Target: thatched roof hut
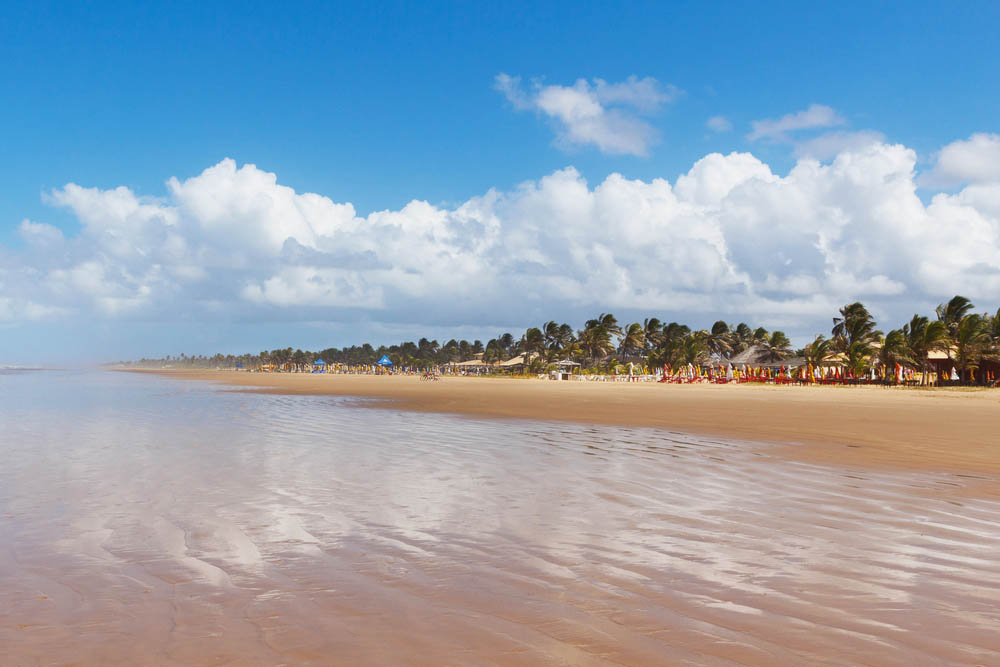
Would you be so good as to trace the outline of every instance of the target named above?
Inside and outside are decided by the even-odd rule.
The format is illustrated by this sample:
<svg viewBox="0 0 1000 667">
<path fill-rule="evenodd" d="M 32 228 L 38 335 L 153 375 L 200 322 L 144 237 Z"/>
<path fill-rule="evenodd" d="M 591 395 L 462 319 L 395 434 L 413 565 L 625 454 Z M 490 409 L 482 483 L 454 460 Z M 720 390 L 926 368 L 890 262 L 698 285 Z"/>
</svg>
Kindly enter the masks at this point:
<svg viewBox="0 0 1000 667">
<path fill-rule="evenodd" d="M 783 367 L 792 368 L 804 365 L 804 361 L 801 357 L 785 358 L 775 361 L 768 358 L 766 349 L 760 346 L 755 345 L 731 357 L 728 361 L 735 367 L 746 366 L 773 368 L 777 369 Z"/>
<path fill-rule="evenodd" d="M 509 369 L 513 369 L 525 365 L 524 355 L 519 355 L 506 361 L 501 362 L 496 365 L 500 368 Z"/>
</svg>

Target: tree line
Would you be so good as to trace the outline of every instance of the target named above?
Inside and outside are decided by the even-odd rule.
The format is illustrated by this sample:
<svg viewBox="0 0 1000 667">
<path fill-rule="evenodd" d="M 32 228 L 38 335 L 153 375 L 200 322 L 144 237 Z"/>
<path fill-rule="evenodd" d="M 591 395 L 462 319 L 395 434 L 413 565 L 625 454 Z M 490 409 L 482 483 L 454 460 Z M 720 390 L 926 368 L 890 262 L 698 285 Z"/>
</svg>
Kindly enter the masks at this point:
<svg viewBox="0 0 1000 667">
<path fill-rule="evenodd" d="M 970 299 L 957 295 L 928 316 L 916 314 L 901 327 L 883 333 L 866 307 L 860 302 L 845 305 L 834 319 L 829 336 L 821 334 L 803 348 L 795 350 L 784 331 L 716 321 L 710 329 L 695 330 L 676 322 L 665 323 L 655 317 L 621 325 L 612 313 L 602 313 L 577 330 L 568 324 L 549 321 L 518 336 L 507 331 L 486 342 L 451 339 L 444 343 L 426 338 L 387 346 L 359 345 L 315 351 L 289 348 L 262 351 L 256 354 L 170 357 L 127 362 L 139 365 L 164 365 L 198 367 L 272 366 L 304 368 L 321 359 L 325 364 L 372 365 L 385 354 L 397 367 L 428 368 L 472 359 L 481 353 L 484 363 L 502 362 L 521 355 L 530 371 L 538 371 L 557 361 L 570 359 L 593 371 L 608 371 L 631 361 L 653 368 L 725 361 L 753 347 L 758 362 L 776 363 L 796 356 L 816 367 L 835 359 L 858 376 L 877 365 L 892 369 L 896 363 L 926 372 L 929 368 L 928 353 L 943 350 L 965 380 L 983 361 L 1000 359 L 1000 313 L 977 313 Z"/>
</svg>

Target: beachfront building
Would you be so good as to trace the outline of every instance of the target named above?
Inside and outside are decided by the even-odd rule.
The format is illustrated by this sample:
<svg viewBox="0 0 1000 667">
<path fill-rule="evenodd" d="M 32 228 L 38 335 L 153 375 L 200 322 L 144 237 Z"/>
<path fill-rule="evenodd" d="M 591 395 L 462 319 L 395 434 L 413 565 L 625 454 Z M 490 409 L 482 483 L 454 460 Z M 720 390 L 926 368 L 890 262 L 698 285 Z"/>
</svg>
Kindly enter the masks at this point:
<svg viewBox="0 0 1000 667">
<path fill-rule="evenodd" d="M 574 374 L 576 374 L 581 366 L 581 364 L 570 359 L 565 359 L 555 363 L 557 369 L 551 372 L 550 377 L 557 380 L 572 380 Z"/>
<path fill-rule="evenodd" d="M 522 354 L 505 361 L 501 362 L 496 365 L 497 370 L 504 373 L 514 374 L 523 372 L 526 366 L 525 356 Z"/>
<path fill-rule="evenodd" d="M 768 370 L 793 369 L 805 365 L 805 360 L 801 357 L 782 358 L 776 359 L 762 346 L 753 345 L 718 365 L 725 365 L 726 361 L 736 368 L 749 367 L 770 369 Z"/>
<path fill-rule="evenodd" d="M 492 365 L 482 361 L 482 354 L 478 354 L 476 358 L 460 362 L 452 362 L 444 365 L 445 372 L 458 375 L 484 375 L 490 372 Z"/>
<path fill-rule="evenodd" d="M 953 349 L 949 350 L 933 350 L 928 353 L 927 359 L 930 371 L 940 384 L 965 384 L 982 385 L 993 384 L 1000 380 L 1000 360 L 993 358 L 982 358 L 977 360 L 975 366 L 963 373 L 957 358 L 957 350 Z"/>
</svg>

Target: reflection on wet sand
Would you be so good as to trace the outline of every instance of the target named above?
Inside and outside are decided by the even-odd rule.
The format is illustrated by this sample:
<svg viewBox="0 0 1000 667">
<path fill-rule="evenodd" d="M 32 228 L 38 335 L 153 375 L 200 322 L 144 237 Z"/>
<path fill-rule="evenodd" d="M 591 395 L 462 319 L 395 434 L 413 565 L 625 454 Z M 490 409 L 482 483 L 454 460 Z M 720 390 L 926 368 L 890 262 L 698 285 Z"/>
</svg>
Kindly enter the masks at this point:
<svg viewBox="0 0 1000 667">
<path fill-rule="evenodd" d="M 697 439 L 656 430 L 456 419 L 447 416 L 357 409 L 339 398 L 229 394 L 155 378 L 88 374 L 22 378 L 0 384 L 4 427 L 0 476 L 0 640 L 10 664 L 331 664 L 998 664 L 1000 654 L 1000 504 L 959 493 L 966 481 L 956 476 L 880 473 L 783 461 L 750 444 Z"/>
</svg>

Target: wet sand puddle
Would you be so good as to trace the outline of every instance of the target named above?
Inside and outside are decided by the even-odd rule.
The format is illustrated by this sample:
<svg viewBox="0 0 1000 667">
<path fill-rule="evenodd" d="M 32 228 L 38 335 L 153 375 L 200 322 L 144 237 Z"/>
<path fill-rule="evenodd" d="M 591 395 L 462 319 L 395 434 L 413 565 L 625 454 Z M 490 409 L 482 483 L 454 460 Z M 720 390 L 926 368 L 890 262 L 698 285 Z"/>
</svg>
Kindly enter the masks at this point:
<svg viewBox="0 0 1000 667">
<path fill-rule="evenodd" d="M 879 473 L 784 462 L 752 444 L 716 441 L 656 431 L 527 422 L 496 422 L 359 408 L 340 398 L 232 394 L 156 378 L 98 374 L 35 376 L 0 382 L 3 426 L 0 477 L 0 645 L 6 664 L 575 664 L 1000 664 L 1000 505 L 948 492 L 965 481 L 957 476 Z"/>
</svg>

